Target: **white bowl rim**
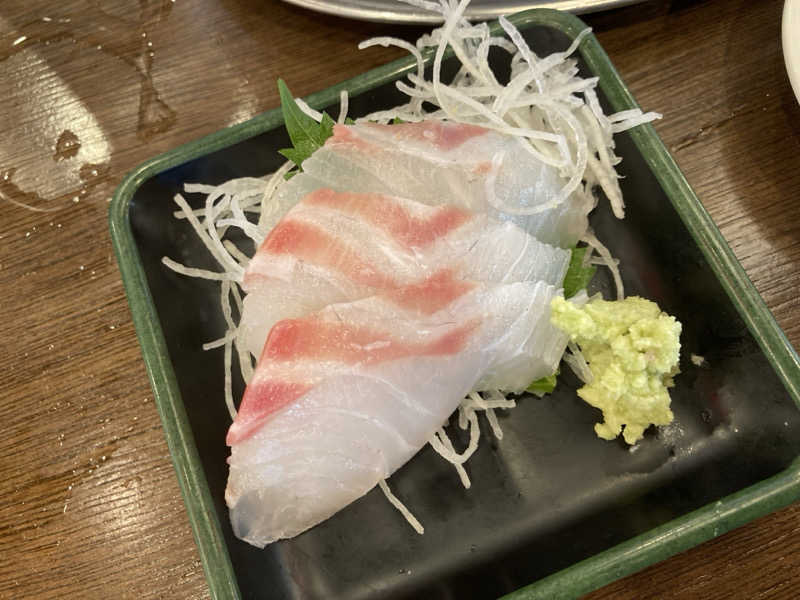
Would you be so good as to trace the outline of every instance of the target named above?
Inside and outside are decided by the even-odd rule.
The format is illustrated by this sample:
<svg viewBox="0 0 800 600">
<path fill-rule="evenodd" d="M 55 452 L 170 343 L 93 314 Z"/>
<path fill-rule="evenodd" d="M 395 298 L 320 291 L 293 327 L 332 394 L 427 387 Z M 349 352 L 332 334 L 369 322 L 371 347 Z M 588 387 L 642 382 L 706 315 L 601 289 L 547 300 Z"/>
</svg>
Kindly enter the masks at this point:
<svg viewBox="0 0 800 600">
<path fill-rule="evenodd" d="M 785 0 L 782 21 L 782 43 L 784 59 L 788 76 L 798 102 L 800 102 L 800 0 Z"/>
</svg>

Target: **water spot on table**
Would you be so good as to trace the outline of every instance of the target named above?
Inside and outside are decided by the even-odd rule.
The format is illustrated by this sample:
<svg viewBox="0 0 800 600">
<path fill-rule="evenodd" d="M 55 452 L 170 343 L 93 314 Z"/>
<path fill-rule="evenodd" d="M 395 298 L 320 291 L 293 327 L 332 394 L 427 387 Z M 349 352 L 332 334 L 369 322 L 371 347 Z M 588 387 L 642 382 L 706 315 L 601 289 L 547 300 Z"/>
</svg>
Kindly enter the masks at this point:
<svg viewBox="0 0 800 600">
<path fill-rule="evenodd" d="M 75 157 L 80 149 L 81 145 L 80 141 L 77 135 L 68 129 L 61 133 L 56 143 L 53 158 L 56 162 Z"/>
<path fill-rule="evenodd" d="M 8 110 L 3 119 L 24 129 L 29 126 L 35 134 L 21 137 L 16 143 L 0 151 L 0 199 L 36 211 L 51 211 L 65 208 L 76 197 L 85 197 L 98 178 L 88 182 L 81 179 L 79 169 L 82 164 L 103 165 L 110 163 L 111 147 L 103 128 L 89 108 L 46 58 L 32 48 L 24 53 L 9 57 L 3 68 Z M 66 50 L 66 39 L 57 44 L 59 50 Z M 17 164 L 21 156 L 34 158 Z M 4 40 L 0 37 L 0 56 Z M 35 119 L 30 115 L 45 116 Z M 28 41 L 19 45 L 27 47 Z M 58 103 L 53 106 L 54 97 Z"/>
<path fill-rule="evenodd" d="M 47 212 L 55 210 L 57 208 L 49 207 L 45 208 L 40 205 L 42 200 L 38 194 L 24 191 L 17 187 L 13 181 L 14 174 L 16 173 L 16 168 L 10 168 L 0 169 L 0 200 L 4 200 L 21 207 L 40 212 Z M 26 237 L 30 237 L 30 232 L 28 232 Z"/>
<path fill-rule="evenodd" d="M 79 170 L 79 176 L 82 181 L 89 183 L 96 183 L 101 178 L 105 177 L 109 171 L 109 164 L 104 164 L 84 163 Z"/>
<path fill-rule="evenodd" d="M 83 186 L 75 190 L 71 190 L 51 198 L 46 198 L 36 192 L 24 190 L 15 183 L 14 178 L 17 168 L 0 169 L 0 200 L 5 200 L 21 207 L 39 212 L 51 212 L 59 210 L 69 201 L 76 203 L 83 197 L 87 196 L 93 187 L 102 181 L 108 173 L 109 166 L 105 164 L 98 165 L 90 164 L 82 166 L 79 172 L 79 176 L 83 181 Z M 56 225 L 60 228 L 61 224 Z"/>
<path fill-rule="evenodd" d="M 139 79 L 140 87 L 136 133 L 140 138 L 148 139 L 171 128 L 176 120 L 176 113 L 161 98 L 153 83 L 151 72 L 155 55 L 155 48 L 148 32 L 156 27 L 170 15 L 173 3 L 169 0 L 140 0 L 138 15 L 131 15 L 131 7 L 123 4 L 120 14 L 115 14 L 112 8 L 89 2 L 78 16 L 45 16 L 24 24 L 4 35 L 0 35 L 0 63 L 31 48 L 34 55 L 28 56 L 34 63 L 42 60 L 36 53 L 36 47 L 64 44 L 84 49 L 91 49 L 115 58 L 134 70 Z M 33 89 L 26 89 L 27 96 L 34 98 L 53 98 L 52 90 L 40 95 Z M 57 151 L 53 158 L 58 161 L 75 156 L 76 152 L 67 149 L 65 154 Z M 49 79 L 27 69 L 31 80 L 45 81 Z M 77 141 L 68 134 L 62 141 L 68 146 Z M 108 95 L 116 93 L 113 81 L 109 81 Z M 70 102 L 59 102 L 61 107 L 83 105 Z M 51 73 L 59 80 L 57 73 Z"/>
<path fill-rule="evenodd" d="M 148 77 L 142 80 L 141 87 L 137 131 L 139 137 L 146 140 L 151 138 L 157 134 L 168 130 L 175 123 L 177 115 L 159 96 L 149 76 L 149 65 L 148 68 Z M 152 62 L 152 52 L 147 63 Z"/>
<path fill-rule="evenodd" d="M 139 475 L 136 475 L 132 477 L 127 479 L 123 483 L 123 487 L 128 489 L 132 488 L 137 488 L 141 486 L 143 482 L 143 478 Z"/>
</svg>

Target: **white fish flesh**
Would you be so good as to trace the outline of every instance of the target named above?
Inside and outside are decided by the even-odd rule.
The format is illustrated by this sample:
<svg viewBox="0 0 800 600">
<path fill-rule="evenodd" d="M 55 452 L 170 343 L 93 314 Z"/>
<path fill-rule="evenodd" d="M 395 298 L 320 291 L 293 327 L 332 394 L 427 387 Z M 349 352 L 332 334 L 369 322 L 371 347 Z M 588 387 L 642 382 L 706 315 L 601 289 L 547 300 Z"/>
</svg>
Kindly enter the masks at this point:
<svg viewBox="0 0 800 600">
<path fill-rule="evenodd" d="M 393 288 L 427 285 L 450 278 L 497 283 L 540 280 L 560 288 L 569 260 L 569 252 L 538 241 L 510 222 L 503 222 L 450 205 L 431 206 L 405 199 L 377 194 L 358 194 L 319 188 L 304 196 L 271 231 L 249 263 L 244 278 L 244 288 L 247 292 L 238 332 L 239 341 L 255 356 L 259 356 L 271 327 L 282 319 L 298 317 L 318 310 L 329 304 L 364 298 Z M 431 312 L 439 307 L 435 302 L 427 306 Z"/>
<path fill-rule="evenodd" d="M 541 281 L 494 285 L 452 280 L 445 304 L 433 314 L 421 309 L 420 297 L 438 303 L 443 289 L 416 287 L 409 293 L 403 288 L 348 303 L 332 305 L 305 317 L 282 321 L 273 327 L 227 439 L 231 448 L 230 473 L 226 495 L 235 535 L 260 548 L 275 540 L 293 536 L 317 524 L 369 491 L 418 452 L 471 390 L 490 386 L 520 391 L 532 380 L 554 372 L 568 339 L 550 324 L 548 306 L 557 289 Z"/>
<path fill-rule="evenodd" d="M 303 164 L 304 173 L 296 176 L 283 187 L 271 212 L 264 216 L 263 226 L 269 228 L 308 192 L 321 187 L 330 187 L 339 191 L 374 193 L 406 197 L 435 207 L 445 200 L 472 212 L 487 214 L 497 220 L 510 220 L 541 241 L 565 248 L 575 245 L 588 228 L 588 214 L 594 206 L 594 199 L 578 190 L 562 203 L 545 211 L 529 215 L 513 215 L 498 209 L 503 207 L 526 208 L 545 206 L 551 203 L 565 184 L 557 169 L 542 162 L 525 147 L 526 141 L 474 125 L 431 120 L 421 122 L 390 125 L 367 123 L 334 126 L 334 135 Z"/>
</svg>

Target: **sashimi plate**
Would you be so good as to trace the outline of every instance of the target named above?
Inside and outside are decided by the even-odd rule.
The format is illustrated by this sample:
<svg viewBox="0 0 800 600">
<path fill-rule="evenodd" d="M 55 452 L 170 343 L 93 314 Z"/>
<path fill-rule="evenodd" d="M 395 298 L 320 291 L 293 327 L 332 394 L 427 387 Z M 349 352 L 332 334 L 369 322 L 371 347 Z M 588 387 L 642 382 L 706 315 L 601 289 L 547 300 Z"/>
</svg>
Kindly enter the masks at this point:
<svg viewBox="0 0 800 600">
<path fill-rule="evenodd" d="M 577 382 L 564 369 L 555 392 L 543 398 L 523 396 L 515 409 L 501 416 L 502 441 L 487 436 L 467 466 L 473 486 L 465 490 L 453 468 L 427 447 L 389 480 L 392 487 L 425 526 L 425 535 L 418 535 L 376 489 L 301 536 L 257 549 L 233 537 L 223 497 L 227 475 L 225 435 L 230 422 L 223 398 L 223 352 L 202 351 L 202 343 L 219 338 L 225 330 L 216 283 L 177 275 L 160 263 L 163 255 L 203 269 L 216 267 L 185 221 L 174 220 L 172 198 L 186 182 L 219 183 L 237 177 L 266 175 L 282 163 L 276 151 L 289 143 L 278 109 L 154 158 L 131 173 L 117 190 L 109 212 L 111 231 L 140 343 L 212 595 L 218 598 L 496 598 L 548 598 L 577 596 L 788 504 L 800 497 L 800 369 L 798 358 L 650 125 L 617 136 L 628 216 L 622 222 L 614 218 L 603 201 L 591 216 L 592 227 L 620 261 L 626 292 L 650 298 L 683 323 L 681 373 L 672 392 L 675 423 L 649 432 L 636 447 L 597 439 L 592 428 L 600 414 L 576 397 Z M 310 105 L 337 113 L 340 89 L 349 89 L 351 116 L 397 105 L 402 99 L 393 82 L 416 67 L 411 60 L 399 60 L 307 98 Z M 585 25 L 574 15 L 535 9 L 511 18 L 540 55 L 565 49 Z M 637 106 L 595 38 L 589 36 L 578 49 L 584 76 L 598 75 L 606 109 L 620 111 Z M 610 282 L 599 273 L 589 291 L 610 291 Z M 457 427 L 450 432 L 458 444 L 467 442 Z M 233 393 L 240 397 L 244 383 L 237 381 Z"/>
</svg>

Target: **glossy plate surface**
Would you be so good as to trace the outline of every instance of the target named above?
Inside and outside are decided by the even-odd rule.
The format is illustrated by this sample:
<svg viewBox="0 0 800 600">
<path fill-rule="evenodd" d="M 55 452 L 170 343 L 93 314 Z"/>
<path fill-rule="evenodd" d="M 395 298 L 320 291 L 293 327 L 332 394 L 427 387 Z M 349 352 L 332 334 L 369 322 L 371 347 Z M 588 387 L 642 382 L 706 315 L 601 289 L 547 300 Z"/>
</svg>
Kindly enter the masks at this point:
<svg viewBox="0 0 800 600">
<path fill-rule="evenodd" d="M 259 551 L 232 536 L 223 497 L 227 473 L 225 435 L 229 420 L 223 401 L 222 351 L 202 352 L 201 343 L 220 337 L 224 330 L 215 283 L 185 278 L 164 268 L 159 259 L 165 255 L 196 267 L 216 268 L 185 222 L 174 220 L 172 196 L 187 182 L 220 183 L 233 177 L 266 175 L 281 164 L 276 150 L 289 144 L 278 110 L 154 158 L 132 173 L 118 189 L 110 210 L 111 231 L 139 339 L 210 586 L 214 597 L 325 598 L 491 598 L 510 593 L 517 599 L 574 597 L 798 499 L 799 495 L 800 414 L 798 404 L 799 360 L 652 128 L 644 125 L 617 137 L 628 218 L 616 221 L 603 201 L 592 216 L 592 226 L 621 261 L 626 291 L 653 299 L 684 323 L 682 372 L 672 393 L 675 424 L 649 434 L 636 448 L 597 439 L 591 427 L 600 414 L 575 397 L 576 381 L 565 373 L 555 393 L 543 399 L 525 397 L 501 421 L 505 439 L 498 442 L 486 435 L 468 466 L 473 486 L 465 491 L 452 467 L 427 448 L 394 475 L 389 483 L 427 528 L 419 537 L 376 489 L 311 531 Z M 344 87 L 351 91 L 350 111 L 354 116 L 394 105 L 403 99 L 392 83 L 415 66 L 402 59 L 308 98 L 310 105 L 337 113 L 338 91 Z M 564 49 L 585 26 L 576 16 L 538 9 L 512 17 L 539 55 Z M 606 108 L 616 111 L 637 106 L 592 35 L 580 45 L 580 62 L 585 75 L 599 75 Z M 608 279 L 598 275 L 593 289 L 610 289 Z M 706 358 L 699 368 L 690 359 L 692 353 Z"/>
</svg>

